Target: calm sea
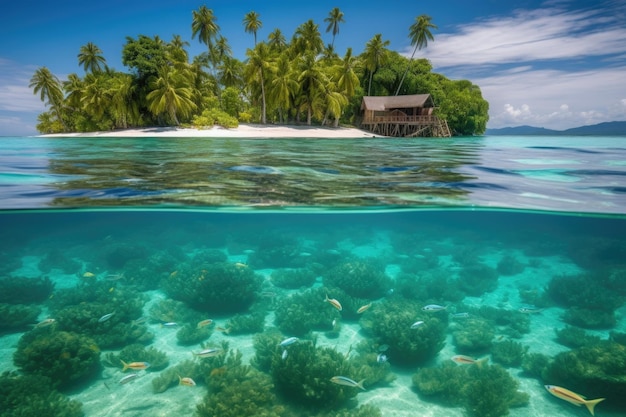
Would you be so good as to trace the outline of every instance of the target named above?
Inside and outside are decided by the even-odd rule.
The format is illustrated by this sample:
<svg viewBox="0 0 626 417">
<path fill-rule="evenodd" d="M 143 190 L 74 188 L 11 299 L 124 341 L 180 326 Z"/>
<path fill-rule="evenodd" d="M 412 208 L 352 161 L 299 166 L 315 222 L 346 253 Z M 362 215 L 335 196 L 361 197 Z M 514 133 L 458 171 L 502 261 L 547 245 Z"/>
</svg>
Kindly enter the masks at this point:
<svg viewBox="0 0 626 417">
<path fill-rule="evenodd" d="M 596 406 L 596 416 L 624 415 L 626 380 L 626 139 L 617 137 L 499 137 L 436 139 L 281 139 L 47 138 L 0 137 L 0 372 L 17 371 L 0 382 L 4 386 L 31 375 L 48 377 L 48 389 L 82 405 L 66 415 L 111 416 L 184 415 L 435 416 L 582 416 L 589 412 L 549 393 L 544 384 L 566 388 L 589 399 L 607 398 Z M 151 362 L 128 382 L 120 362 Z M 227 386 L 237 386 L 250 401 L 245 410 L 237 408 L 240 401 Z M 192 354 L 205 349 L 222 349 L 215 357 L 202 359 Z M 473 365 L 459 365 L 458 355 L 487 360 Z M 337 375 L 364 384 L 362 389 L 337 382 Z M 23 414 L 34 400 L 9 405 Z M 179 376 L 192 378 L 197 386 L 179 385 Z M 615 363 L 597 362 L 598 357 L 616 357 Z M 206 318 L 213 321 L 205 328 L 197 324 Z M 278 344 L 291 336 L 298 342 Z"/>
</svg>

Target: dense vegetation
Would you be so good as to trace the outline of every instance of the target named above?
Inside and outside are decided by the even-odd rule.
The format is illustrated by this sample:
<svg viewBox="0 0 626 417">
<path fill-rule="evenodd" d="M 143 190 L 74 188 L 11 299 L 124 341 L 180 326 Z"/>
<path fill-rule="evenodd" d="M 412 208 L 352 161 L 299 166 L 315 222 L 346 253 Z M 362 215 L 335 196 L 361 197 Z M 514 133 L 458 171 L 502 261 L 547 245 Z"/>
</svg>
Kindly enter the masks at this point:
<svg viewBox="0 0 626 417">
<path fill-rule="evenodd" d="M 170 126 L 187 125 L 206 127 L 216 124 L 234 128 L 239 122 L 329 124 L 358 124 L 361 100 L 364 95 L 431 94 L 437 107 L 437 114 L 448 121 L 451 131 L 458 135 L 483 134 L 486 128 L 488 104 L 482 97 L 479 87 L 466 80 L 454 81 L 433 72 L 429 60 L 408 58 L 388 49 L 389 43 L 378 33 L 368 42 L 360 55 L 355 55 L 350 47 L 341 56 L 334 48 L 334 39 L 344 21 L 343 14 L 338 8 L 333 9 L 325 20 L 327 32 L 332 33 L 332 42 L 325 46 L 318 24 L 311 20 L 302 23 L 288 41 L 279 28 L 274 29 L 265 40 L 257 42 L 257 31 L 263 26 L 259 14 L 251 11 L 243 18 L 243 29 L 254 36 L 254 47 L 247 49 L 245 61 L 235 58 L 212 10 L 203 5 L 192 13 L 191 36 L 207 46 L 207 51 L 191 58 L 186 49 L 189 43 L 176 34 L 168 43 L 157 36 L 127 37 L 122 52 L 122 61 L 130 72 L 121 72 L 107 66 L 102 50 L 90 42 L 80 48 L 78 63 L 86 70 L 83 78 L 74 73 L 62 82 L 46 67 L 39 68 L 32 77 L 30 86 L 48 106 L 49 110 L 39 115 L 37 128 L 41 133 L 80 132 L 160 125 Z M 436 29 L 429 16 L 420 15 L 409 29 L 409 36 L 415 52 L 427 46 L 428 40 L 434 40 L 430 29 Z"/>
</svg>

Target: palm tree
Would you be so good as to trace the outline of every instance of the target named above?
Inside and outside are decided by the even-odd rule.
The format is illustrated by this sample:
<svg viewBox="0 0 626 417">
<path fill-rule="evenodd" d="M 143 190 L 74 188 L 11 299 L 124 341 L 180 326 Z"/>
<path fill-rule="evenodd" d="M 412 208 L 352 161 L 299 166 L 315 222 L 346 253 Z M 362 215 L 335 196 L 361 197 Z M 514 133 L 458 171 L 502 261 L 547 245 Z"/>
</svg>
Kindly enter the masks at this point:
<svg viewBox="0 0 626 417">
<path fill-rule="evenodd" d="M 280 55 L 276 63 L 275 71 L 270 82 L 268 94 L 271 101 L 278 109 L 280 122 L 283 123 L 287 120 L 284 111 L 290 108 L 293 98 L 298 90 L 299 88 L 299 84 L 291 67 L 291 64 L 286 55 Z"/>
<path fill-rule="evenodd" d="M 306 107 L 307 113 L 307 125 L 311 125 L 311 120 L 314 113 L 319 113 L 319 108 L 321 104 L 328 80 L 315 56 L 314 52 L 307 52 L 299 61 L 297 67 L 302 103 Z"/>
<path fill-rule="evenodd" d="M 106 61 L 102 54 L 102 50 L 92 42 L 89 42 L 85 45 L 81 46 L 80 51 L 78 55 L 78 61 L 79 65 L 82 65 L 85 71 L 96 72 L 101 72 L 106 66 Z"/>
<path fill-rule="evenodd" d="M 254 44 L 256 47 L 257 41 L 257 31 L 262 27 L 262 23 L 259 19 L 259 14 L 253 11 L 248 12 L 243 19 L 244 28 L 246 33 L 252 33 L 254 36 Z"/>
<path fill-rule="evenodd" d="M 334 67 L 334 74 L 338 89 L 344 93 L 348 99 L 354 96 L 355 92 L 359 85 L 359 79 L 356 73 L 356 70 L 359 63 L 358 59 L 352 55 L 352 48 L 348 48 L 344 57 L 339 64 Z"/>
<path fill-rule="evenodd" d="M 248 57 L 248 61 L 245 68 L 245 78 L 248 83 L 259 83 L 261 90 L 261 121 L 264 125 L 266 122 L 266 115 L 267 109 L 265 87 L 265 79 L 270 67 L 270 53 L 268 45 L 263 42 L 257 44 L 254 49 L 248 49 L 246 53 Z"/>
<path fill-rule="evenodd" d="M 388 61 L 388 51 L 386 48 L 390 43 L 390 41 L 382 41 L 382 34 L 376 34 L 367 44 L 364 52 L 365 64 L 366 69 L 370 72 L 368 90 L 368 95 L 371 95 L 371 86 L 374 72 Z"/>
<path fill-rule="evenodd" d="M 226 87 L 238 87 L 242 85 L 243 64 L 237 59 L 230 56 L 226 56 L 218 68 L 219 73 L 219 77 L 220 83 Z"/>
<path fill-rule="evenodd" d="M 197 11 L 193 11 L 192 30 L 192 39 L 198 35 L 199 42 L 204 43 L 207 47 L 210 55 L 212 55 L 211 46 L 213 45 L 213 41 L 219 32 L 220 28 L 216 21 L 217 19 L 214 15 L 212 9 L 208 9 L 204 4 Z M 215 59 L 211 56 L 210 61 L 214 63 Z"/>
<path fill-rule="evenodd" d="M 339 23 L 345 23 L 343 18 L 344 14 L 340 10 L 339 8 L 335 7 L 329 12 L 329 16 L 323 20 L 328 23 L 326 31 L 327 33 L 332 30 L 333 37 L 331 45 L 334 47 L 334 43 L 335 37 L 339 32 Z"/>
<path fill-rule="evenodd" d="M 278 53 L 282 52 L 288 47 L 286 39 L 282 33 L 280 29 L 276 28 L 275 30 L 268 35 L 268 44 L 273 52 L 278 52 Z"/>
<path fill-rule="evenodd" d="M 192 89 L 188 86 L 190 81 L 185 78 L 182 73 L 173 68 L 166 66 L 162 66 L 158 72 L 158 76 L 153 78 L 149 83 L 149 87 L 152 91 L 147 94 L 148 109 L 154 114 L 159 116 L 165 113 L 175 125 L 179 125 L 178 115 L 185 117 L 189 116 L 196 106 L 192 99 Z"/>
<path fill-rule="evenodd" d="M 415 46 L 406 69 L 402 77 L 395 95 L 398 95 L 399 92 L 414 56 L 417 50 L 426 47 L 429 40 L 434 42 L 434 38 L 430 30 L 431 29 L 437 29 L 437 26 L 431 23 L 431 17 L 427 15 L 416 16 L 414 24 L 409 28 L 409 36 L 411 40 L 411 45 Z"/>
<path fill-rule="evenodd" d="M 64 122 L 62 118 L 62 108 L 64 96 L 59 79 L 51 73 L 47 67 L 42 67 L 37 69 L 30 81 L 29 88 L 33 88 L 33 94 L 40 94 L 40 99 L 47 105 L 51 106 L 52 110 L 65 128 Z"/>
<path fill-rule="evenodd" d="M 302 54 L 306 52 L 311 52 L 316 55 L 324 49 L 324 45 L 317 24 L 315 24 L 313 20 L 309 20 L 302 24 L 296 29 L 293 43 L 296 53 Z"/>
<path fill-rule="evenodd" d="M 63 89 L 67 95 L 66 100 L 67 105 L 75 109 L 79 109 L 81 106 L 81 99 L 84 86 L 82 81 L 78 75 L 74 73 L 68 74 L 68 80 L 63 82 Z"/>
<path fill-rule="evenodd" d="M 189 42 L 183 41 L 180 35 L 174 35 L 170 42 L 167 46 L 170 56 L 175 62 L 179 64 L 188 62 L 188 54 L 185 48 L 187 46 L 189 46 Z"/>
</svg>

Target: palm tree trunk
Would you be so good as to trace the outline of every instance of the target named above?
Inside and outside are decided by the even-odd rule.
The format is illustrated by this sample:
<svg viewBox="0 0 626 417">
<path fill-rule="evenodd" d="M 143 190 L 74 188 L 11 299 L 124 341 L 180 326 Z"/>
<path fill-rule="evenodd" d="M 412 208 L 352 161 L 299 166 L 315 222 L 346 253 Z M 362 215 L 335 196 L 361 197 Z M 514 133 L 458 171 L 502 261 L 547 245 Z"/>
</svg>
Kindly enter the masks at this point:
<svg viewBox="0 0 626 417">
<path fill-rule="evenodd" d="M 406 69 L 404 72 L 399 85 L 397 89 L 395 94 L 396 96 L 398 95 L 404 80 L 407 73 L 410 68 L 411 63 L 417 50 L 417 45 L 416 45 L 410 59 Z"/>
</svg>

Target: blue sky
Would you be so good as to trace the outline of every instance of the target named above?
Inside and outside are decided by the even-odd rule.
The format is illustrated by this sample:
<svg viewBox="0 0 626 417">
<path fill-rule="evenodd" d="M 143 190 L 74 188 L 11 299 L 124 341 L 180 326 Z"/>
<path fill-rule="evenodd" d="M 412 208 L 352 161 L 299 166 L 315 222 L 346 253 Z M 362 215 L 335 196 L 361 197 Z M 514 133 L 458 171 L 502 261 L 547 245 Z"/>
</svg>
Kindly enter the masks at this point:
<svg viewBox="0 0 626 417">
<path fill-rule="evenodd" d="M 175 33 L 190 42 L 189 53 L 193 56 L 204 51 L 206 47 L 191 37 L 192 12 L 204 4 L 213 10 L 223 35 L 227 37 L 236 57 L 244 59 L 246 48 L 253 46 L 253 36 L 244 32 L 242 20 L 246 13 L 253 10 L 259 13 L 263 26 L 257 37 L 264 40 L 273 29 L 280 28 L 289 39 L 297 26 L 309 19 L 317 22 L 327 44 L 332 40 L 323 19 L 334 6 L 344 11 L 345 21 L 336 38 L 335 47 L 341 55 L 349 45 L 359 54 L 368 40 L 378 33 L 390 42 L 390 48 L 408 56 L 412 50 L 409 44 L 408 29 L 418 14 L 429 14 L 439 30 L 434 31 L 435 40 L 417 54 L 430 59 L 435 71 L 454 79 L 468 79 L 481 87 L 484 96 L 490 103 L 490 128 L 525 124 L 560 129 L 615 120 L 626 120 L 626 3 L 622 0 L 516 0 L 410 0 L 358 0 L 301 2 L 277 0 L 216 0 L 210 1 L 164 0 L 110 0 L 103 2 L 64 0 L 18 0 L 2 10 L 0 22 L 0 135 L 36 135 L 36 117 L 45 107 L 27 86 L 36 68 L 46 66 L 63 81 L 70 73 L 85 74 L 76 61 L 80 46 L 92 41 L 102 49 L 108 65 L 118 70 L 126 70 L 121 63 L 121 52 L 127 36 L 157 35 L 168 42 Z"/>
</svg>

